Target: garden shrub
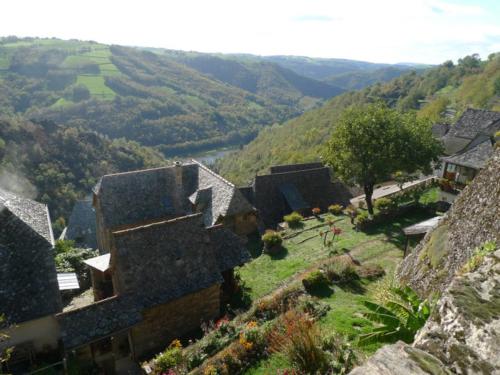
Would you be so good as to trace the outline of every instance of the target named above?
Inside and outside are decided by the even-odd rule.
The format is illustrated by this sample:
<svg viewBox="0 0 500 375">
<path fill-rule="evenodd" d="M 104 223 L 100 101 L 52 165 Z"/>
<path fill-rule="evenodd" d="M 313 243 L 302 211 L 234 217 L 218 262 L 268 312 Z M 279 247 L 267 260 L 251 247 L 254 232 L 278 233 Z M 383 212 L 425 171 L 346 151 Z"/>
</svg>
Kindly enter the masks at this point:
<svg viewBox="0 0 500 375">
<path fill-rule="evenodd" d="M 278 248 L 282 245 L 283 240 L 281 234 L 278 232 L 271 230 L 267 230 L 265 234 L 262 236 L 262 240 L 265 246 L 265 250 L 268 250 Z"/>
<path fill-rule="evenodd" d="M 384 197 L 377 199 L 374 203 L 374 207 L 379 210 L 383 213 L 387 213 L 394 209 L 395 205 L 392 199 Z"/>
<path fill-rule="evenodd" d="M 174 340 L 165 351 L 159 354 L 154 358 L 154 362 L 156 369 L 161 372 L 165 372 L 173 368 L 179 364 L 183 361 L 183 357 L 182 346 L 179 340 Z"/>
<path fill-rule="evenodd" d="M 338 204 L 333 204 L 328 207 L 328 210 L 331 214 L 336 215 L 340 215 L 342 213 L 343 209 L 344 208 L 340 205 Z"/>
<path fill-rule="evenodd" d="M 325 287 L 329 285 L 329 281 L 325 275 L 320 270 L 316 270 L 311 272 L 304 277 L 302 281 L 304 288 L 309 292 L 315 290 L 319 288 Z"/>
<path fill-rule="evenodd" d="M 321 209 L 317 207 L 316 207 L 312 209 L 312 213 L 315 217 L 316 216 L 320 215 L 321 211 Z"/>
<path fill-rule="evenodd" d="M 371 220 L 369 215 L 367 211 L 363 211 L 359 213 L 358 213 L 354 221 L 356 225 L 358 228 L 362 228 L 366 226 L 370 221 Z"/>
<path fill-rule="evenodd" d="M 303 220 L 304 219 L 302 215 L 301 215 L 297 212 L 292 212 L 292 213 L 283 217 L 284 221 L 288 224 L 290 228 L 293 228 L 298 227 Z"/>
</svg>

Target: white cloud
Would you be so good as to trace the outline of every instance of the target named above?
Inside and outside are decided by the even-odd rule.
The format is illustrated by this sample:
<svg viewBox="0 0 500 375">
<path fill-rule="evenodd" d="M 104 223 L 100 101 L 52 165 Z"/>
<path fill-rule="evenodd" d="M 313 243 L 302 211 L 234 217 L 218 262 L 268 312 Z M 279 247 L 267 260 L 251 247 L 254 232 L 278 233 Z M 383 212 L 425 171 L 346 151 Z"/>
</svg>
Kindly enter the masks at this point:
<svg viewBox="0 0 500 375">
<path fill-rule="evenodd" d="M 451 58 L 455 59 L 466 54 L 477 52 L 484 56 L 491 52 L 500 42 L 500 28 L 496 21 L 500 15 L 492 12 L 479 2 L 473 5 L 441 0 L 345 0 L 255 0 L 251 1 L 233 0 L 170 0 L 166 1 L 150 0 L 99 0 L 76 1 L 60 0 L 10 0 L 2 4 L 2 21 L 0 25 L 0 35 L 42 36 L 87 39 L 108 43 L 149 46 L 212 52 L 243 52 L 261 54 L 289 54 L 325 57 L 338 57 L 387 62 L 409 61 L 438 63 Z"/>
</svg>

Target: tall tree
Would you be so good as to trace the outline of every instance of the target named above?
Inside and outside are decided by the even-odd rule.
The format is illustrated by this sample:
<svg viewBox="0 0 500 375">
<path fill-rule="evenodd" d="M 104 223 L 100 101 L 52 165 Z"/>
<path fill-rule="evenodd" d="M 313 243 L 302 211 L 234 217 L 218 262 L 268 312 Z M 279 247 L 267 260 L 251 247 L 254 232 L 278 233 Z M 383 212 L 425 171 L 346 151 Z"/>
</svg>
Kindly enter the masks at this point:
<svg viewBox="0 0 500 375">
<path fill-rule="evenodd" d="M 349 108 L 345 110 L 335 128 L 324 152 L 324 159 L 333 169 L 338 177 L 348 183 L 356 183 L 363 187 L 369 213 L 373 214 L 372 196 L 375 184 L 383 181 L 396 171 L 402 171 L 408 173 L 413 173 L 419 170 L 430 172 L 432 162 L 436 162 L 442 150 L 442 145 L 432 135 L 430 124 L 422 119 L 418 119 L 414 113 L 401 113 L 388 107 L 383 104 L 379 103 Z"/>
</svg>

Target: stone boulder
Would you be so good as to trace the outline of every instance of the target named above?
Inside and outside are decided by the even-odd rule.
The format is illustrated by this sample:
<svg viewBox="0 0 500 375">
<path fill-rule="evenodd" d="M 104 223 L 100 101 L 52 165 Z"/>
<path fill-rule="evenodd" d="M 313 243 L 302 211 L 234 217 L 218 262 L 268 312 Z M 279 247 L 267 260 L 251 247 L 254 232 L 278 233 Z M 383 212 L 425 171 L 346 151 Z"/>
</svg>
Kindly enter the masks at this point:
<svg viewBox="0 0 500 375">
<path fill-rule="evenodd" d="M 486 257 L 480 267 L 475 271 L 455 277 L 438 302 L 429 320 L 419 332 L 412 346 L 401 342 L 383 347 L 363 365 L 353 370 L 350 375 L 378 375 L 463 374 L 500 375 L 500 249 Z"/>
</svg>

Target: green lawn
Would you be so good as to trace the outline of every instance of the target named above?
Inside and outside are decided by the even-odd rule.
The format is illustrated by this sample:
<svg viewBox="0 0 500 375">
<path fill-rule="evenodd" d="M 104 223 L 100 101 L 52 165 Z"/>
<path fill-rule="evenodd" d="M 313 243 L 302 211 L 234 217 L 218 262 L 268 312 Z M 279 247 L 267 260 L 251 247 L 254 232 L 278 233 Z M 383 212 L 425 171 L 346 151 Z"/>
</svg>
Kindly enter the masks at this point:
<svg viewBox="0 0 500 375">
<path fill-rule="evenodd" d="M 289 284 L 298 275 L 310 268 L 315 264 L 328 257 L 329 250 L 323 247 L 319 232 L 322 228 L 310 229 L 321 223 L 318 219 L 305 221 L 303 229 L 309 229 L 294 237 L 284 241 L 285 251 L 279 256 L 273 258 L 268 255 L 262 255 L 240 269 L 240 273 L 247 286 L 251 289 L 252 298 L 258 298 L 272 291 L 280 286 Z M 363 264 L 380 264 L 387 272 L 386 277 L 391 277 L 403 254 L 404 237 L 401 231 L 404 227 L 426 219 L 432 216 L 421 212 L 416 212 L 379 226 L 367 232 L 356 232 L 352 227 L 348 218 L 344 216 L 334 217 L 337 221 L 336 226 L 340 227 L 343 231 L 336 245 L 338 249 L 347 249 L 353 257 Z M 350 339 L 354 339 L 358 334 L 368 332 L 373 325 L 361 315 L 366 311 L 362 301 L 368 299 L 378 285 L 377 281 L 362 280 L 357 284 L 346 287 L 332 286 L 333 292 L 319 298 L 330 305 L 331 309 L 318 323 L 322 332 L 326 334 L 335 332 L 344 335 Z M 291 367 L 281 355 L 275 354 L 257 364 L 245 373 L 254 375 L 261 374 L 277 374 L 278 370 Z M 365 354 L 372 354 L 379 346 L 372 345 L 361 349 Z M 252 251 L 255 253 L 255 242 L 251 241 Z"/>
<path fill-rule="evenodd" d="M 113 99 L 116 95 L 114 91 L 105 85 L 105 80 L 103 76 L 93 75 L 78 75 L 77 80 L 77 84 L 81 84 L 87 87 L 90 92 L 91 96 L 106 100 Z"/>
</svg>

